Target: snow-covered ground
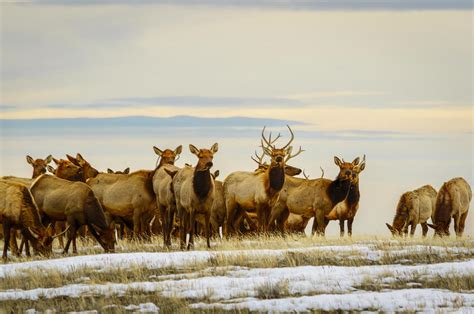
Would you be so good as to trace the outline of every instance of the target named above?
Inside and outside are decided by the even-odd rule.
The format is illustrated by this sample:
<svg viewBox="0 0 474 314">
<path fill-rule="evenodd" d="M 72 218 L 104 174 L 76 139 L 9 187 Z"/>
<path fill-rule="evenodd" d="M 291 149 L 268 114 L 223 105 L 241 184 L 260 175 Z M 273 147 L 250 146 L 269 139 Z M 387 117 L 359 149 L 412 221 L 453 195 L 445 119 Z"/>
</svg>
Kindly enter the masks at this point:
<svg viewBox="0 0 474 314">
<path fill-rule="evenodd" d="M 46 288 L 39 286 L 32 289 L 0 289 L 0 302 L 30 300 L 46 300 L 98 296 L 109 297 L 126 296 L 130 291 L 146 294 L 156 294 L 166 298 L 186 299 L 194 309 L 268 311 L 277 312 L 321 310 L 428 311 L 438 309 L 474 312 L 474 292 L 463 288 L 451 290 L 449 286 L 437 287 L 434 283 L 443 278 L 474 278 L 474 248 L 470 246 L 393 245 L 393 249 L 388 248 L 382 249 L 380 243 L 367 242 L 350 245 L 325 246 L 272 250 L 243 250 L 107 254 L 83 256 L 0 265 L 0 278 L 7 281 L 15 277 L 22 278 L 33 271 L 55 272 L 70 275 L 79 270 L 106 273 L 134 268 L 160 271 L 139 280 L 124 282 L 107 281 L 97 282 L 85 277 L 63 285 Z M 234 265 L 219 266 L 211 263 L 217 259 L 234 258 L 249 260 L 268 260 L 282 258 L 289 253 L 318 254 L 340 258 L 358 258 L 380 265 L 350 266 L 316 265 L 285 267 L 245 267 Z M 450 256 L 452 261 L 430 264 L 411 263 L 413 265 L 389 264 L 380 263 L 388 257 L 411 255 L 415 257 L 419 254 L 435 255 L 439 258 Z M 124 310 L 158 312 L 160 306 L 151 302 L 131 306 Z M 451 258 L 464 253 L 464 258 L 453 262 Z M 173 269 L 172 273 L 162 272 L 167 269 Z"/>
</svg>

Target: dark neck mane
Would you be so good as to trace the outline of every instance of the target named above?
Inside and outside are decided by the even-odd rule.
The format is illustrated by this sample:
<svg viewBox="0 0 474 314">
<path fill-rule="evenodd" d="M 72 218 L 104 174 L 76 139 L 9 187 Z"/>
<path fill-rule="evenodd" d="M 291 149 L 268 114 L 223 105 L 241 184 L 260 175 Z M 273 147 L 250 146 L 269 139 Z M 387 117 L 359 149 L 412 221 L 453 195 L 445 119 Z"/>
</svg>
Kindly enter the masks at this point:
<svg viewBox="0 0 474 314">
<path fill-rule="evenodd" d="M 206 198 L 210 191 L 212 186 L 211 175 L 209 169 L 204 171 L 198 171 L 197 168 L 194 170 L 193 183 L 193 189 L 196 195 L 201 199 L 202 199 Z"/>
<path fill-rule="evenodd" d="M 349 189 L 349 192 L 347 196 L 347 202 L 350 207 L 354 206 L 358 204 L 360 198 L 359 185 L 360 184 L 356 183 L 351 185 Z"/>
<path fill-rule="evenodd" d="M 327 189 L 327 193 L 330 198 L 333 205 L 334 205 L 342 201 L 348 197 L 348 194 L 350 190 L 351 184 L 349 180 L 342 180 L 338 177 L 337 176 L 336 180 L 332 181 L 329 185 Z M 357 195 L 358 193 L 358 188 L 357 190 Z"/>
<path fill-rule="evenodd" d="M 284 168 L 282 167 L 270 167 L 268 172 L 269 178 L 269 183 L 270 189 L 277 192 L 281 190 L 284 184 L 285 179 L 285 175 Z"/>
</svg>

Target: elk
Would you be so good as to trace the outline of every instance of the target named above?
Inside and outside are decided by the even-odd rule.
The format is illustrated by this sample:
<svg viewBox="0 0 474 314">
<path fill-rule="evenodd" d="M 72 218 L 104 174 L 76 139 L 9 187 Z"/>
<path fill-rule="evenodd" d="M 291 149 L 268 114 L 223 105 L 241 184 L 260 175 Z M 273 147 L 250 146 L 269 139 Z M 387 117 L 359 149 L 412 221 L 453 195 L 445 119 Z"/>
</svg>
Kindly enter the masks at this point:
<svg viewBox="0 0 474 314">
<path fill-rule="evenodd" d="M 327 220 L 339 220 L 340 230 L 340 237 L 344 237 L 344 221 L 347 221 L 348 235 L 350 238 L 352 235 L 352 227 L 353 221 L 359 207 L 360 194 L 359 187 L 359 174 L 365 169 L 365 165 L 366 161 L 364 155 L 361 163 L 355 166 L 352 173 L 353 179 L 346 198 L 332 209 L 330 213 L 325 216 Z"/>
<path fill-rule="evenodd" d="M 410 235 L 414 235 L 417 224 L 421 224 L 423 237 L 425 237 L 428 231 L 428 225 L 427 221 L 432 215 L 434 211 L 437 193 L 435 189 L 430 185 L 425 185 L 415 190 L 406 192 L 401 195 L 396 210 L 392 225 L 386 223 L 386 225 L 391 232 L 393 236 L 400 236 L 403 234 L 408 235 L 408 227 L 411 226 Z"/>
<path fill-rule="evenodd" d="M 81 168 L 83 177 L 81 181 L 86 182 L 89 178 L 93 178 L 99 174 L 98 170 L 91 166 L 89 162 L 84 159 L 80 153 L 77 153 L 75 158 L 69 155 L 66 155 L 69 161 L 70 161 L 75 165 Z"/>
<path fill-rule="evenodd" d="M 450 236 L 449 227 L 452 219 L 454 222 L 454 229 L 457 237 L 462 237 L 469 208 L 470 202 L 472 198 L 472 191 L 470 186 L 464 178 L 456 177 L 443 184 L 438 193 L 436 199 L 434 212 L 432 216 L 433 224 L 429 224 L 427 225 L 435 230 L 435 236 Z"/>
<path fill-rule="evenodd" d="M 54 163 L 57 165 L 56 169 L 50 169 L 50 171 L 54 171 L 54 175 L 59 178 L 71 181 L 84 181 L 84 177 L 83 172 L 81 167 L 68 160 L 58 159 L 53 158 Z"/>
<path fill-rule="evenodd" d="M 284 230 L 285 232 L 294 233 L 303 233 L 304 235 L 305 230 L 310 218 L 302 216 L 303 215 L 298 215 L 291 213 L 290 213 L 288 217 L 284 223 Z"/>
<path fill-rule="evenodd" d="M 89 185 L 107 214 L 112 216 L 113 218 L 120 217 L 125 224 L 133 231 L 133 237 L 138 238 L 144 236 L 149 238 L 150 230 L 148 222 L 152 219 L 156 206 L 155 195 L 153 189 L 153 180 L 154 171 L 141 170 L 128 174 L 116 174 L 100 173 L 96 176 L 87 180 L 87 184 Z"/>
<path fill-rule="evenodd" d="M 33 159 L 31 156 L 27 155 L 26 158 L 27 162 L 33 167 L 33 171 L 32 178 L 36 178 L 42 174 L 46 173 L 46 168 L 48 165 L 52 160 L 52 156 L 48 155 L 45 159 L 37 158 L 39 159 Z"/>
<path fill-rule="evenodd" d="M 182 147 L 180 144 L 174 151 L 170 149 L 161 150 L 155 146 L 153 148 L 155 152 L 159 157 L 157 161 L 157 166 L 153 178 L 153 188 L 156 198 L 157 208 L 161 217 L 161 220 L 163 228 L 163 235 L 164 245 L 169 246 L 171 245 L 171 232 L 173 227 L 176 208 L 176 202 L 172 184 L 173 178 L 169 174 L 174 175 L 181 169 L 174 165 L 175 162 L 179 157 L 182 151 Z"/>
<path fill-rule="evenodd" d="M 261 144 L 265 154 L 271 158 L 271 163 L 267 168 L 263 167 L 255 172 L 246 172 L 240 171 L 231 173 L 224 181 L 224 192 L 226 204 L 226 214 L 227 218 L 226 227 L 226 233 L 229 235 L 235 232 L 234 222 L 237 221 L 244 211 L 256 211 L 258 223 L 258 227 L 260 231 L 267 231 L 269 214 L 272 207 L 275 203 L 285 182 L 285 166 L 288 161 L 302 152 L 301 148 L 296 154 L 292 155 L 292 147 L 290 145 L 294 139 L 293 130 L 288 126 L 291 136 L 289 142 L 281 148 L 276 148 L 274 145 L 275 140 L 271 141 L 271 133 L 268 140 L 265 136 L 265 126 L 261 134 Z"/>
<path fill-rule="evenodd" d="M 107 169 L 107 173 L 123 174 L 129 174 L 130 172 L 130 168 L 128 167 L 126 168 L 122 171 L 115 171 L 109 168 Z"/>
<path fill-rule="evenodd" d="M 72 240 L 76 238 L 77 231 L 82 225 L 87 225 L 89 230 L 106 252 L 113 252 L 115 242 L 113 224 L 109 225 L 106 220 L 102 207 L 92 190 L 88 185 L 82 182 L 74 182 L 58 178 L 47 174 L 44 174 L 35 180 L 30 189 L 44 221 L 50 222 L 59 221 L 67 221 L 68 225 L 68 238 L 63 254 L 67 253 Z M 73 246 L 73 253 L 77 253 L 77 249 Z"/>
<path fill-rule="evenodd" d="M 28 188 L 21 184 L 6 180 L 0 180 L 0 221 L 3 225 L 4 240 L 3 259 L 7 260 L 7 252 L 10 242 L 10 236 L 13 229 L 19 229 L 24 238 L 31 242 L 36 253 L 44 255 L 48 255 L 52 252 L 53 230 L 50 224 L 46 229 L 42 222 L 35 202 Z"/>
<path fill-rule="evenodd" d="M 271 212 L 270 222 L 277 221 L 277 226 L 279 230 L 283 230 L 285 221 L 290 213 L 302 216 L 307 219 L 314 217 L 313 228 L 313 233 L 317 232 L 318 234 L 323 235 L 328 221 L 325 216 L 330 213 L 334 206 L 345 199 L 349 193 L 352 182 L 357 179 L 358 173 L 353 169 L 361 162 L 358 156 L 352 163 L 341 161 L 336 155 L 333 160 L 340 170 L 338 175 L 335 180 L 331 180 L 323 178 L 313 179 L 312 180 L 300 178 L 286 177 L 284 186 L 276 203 Z"/>
<path fill-rule="evenodd" d="M 196 215 L 204 215 L 205 223 L 205 231 L 207 243 L 207 247 L 210 248 L 210 222 L 211 210 L 214 201 L 215 187 L 214 179 L 209 171 L 213 165 L 213 159 L 214 155 L 218 150 L 218 144 L 214 143 L 210 149 L 199 149 L 191 144 L 189 146 L 190 152 L 199 159 L 195 167 L 186 166 L 173 175 L 173 189 L 175 194 L 176 206 L 180 221 L 180 248 L 184 249 L 186 237 L 186 233 L 190 234 L 188 246 L 188 251 L 194 244 L 193 236 L 194 238 L 195 229 Z"/>
</svg>

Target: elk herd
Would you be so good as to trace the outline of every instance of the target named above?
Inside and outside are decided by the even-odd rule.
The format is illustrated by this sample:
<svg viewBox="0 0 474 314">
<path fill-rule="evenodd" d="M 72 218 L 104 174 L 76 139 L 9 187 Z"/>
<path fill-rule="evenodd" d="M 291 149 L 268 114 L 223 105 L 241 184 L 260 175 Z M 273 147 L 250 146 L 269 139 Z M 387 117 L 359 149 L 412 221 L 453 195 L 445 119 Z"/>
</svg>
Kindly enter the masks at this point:
<svg viewBox="0 0 474 314">
<path fill-rule="evenodd" d="M 340 171 L 334 180 L 323 178 L 312 179 L 295 177 L 302 170 L 287 163 L 303 152 L 300 146 L 297 151 L 293 148 L 294 134 L 289 125 L 290 140 L 279 146 L 280 133 L 273 139 L 262 130 L 260 144 L 261 153 L 255 153 L 256 170 L 250 171 L 237 171 L 230 174 L 222 181 L 217 180 L 219 170 L 212 172 L 213 160 L 219 149 L 217 142 L 209 148 L 198 148 L 190 143 L 189 150 L 196 158 L 195 165 L 175 166 L 182 152 L 182 145 L 173 150 L 153 148 L 158 157 L 155 169 L 130 172 L 129 167 L 122 171 L 99 172 L 78 153 L 75 157 L 66 154 L 67 159 L 55 159 L 50 155 L 43 159 L 35 159 L 26 155 L 26 160 L 33 168 L 32 179 L 10 176 L 0 177 L 0 221 L 3 225 L 4 248 L 2 257 L 6 260 L 9 247 L 18 255 L 24 248 L 28 256 L 30 243 L 35 253 L 46 255 L 52 252 L 52 240 L 57 237 L 67 254 L 72 242 L 73 252 L 77 252 L 76 235 L 89 235 L 97 241 L 106 252 L 114 252 L 118 227 L 120 237 L 126 236 L 136 239 L 150 240 L 152 234 L 162 234 L 165 247 L 170 247 L 174 237 L 178 236 L 181 249 L 193 247 L 195 235 L 205 236 L 209 248 L 211 237 L 224 234 L 228 237 L 250 233 L 304 233 L 309 221 L 313 217 L 312 232 L 323 236 L 330 220 L 339 220 L 341 237 L 345 232 L 346 220 L 348 236 L 352 236 L 352 225 L 359 206 L 359 177 L 366 165 L 365 155 L 350 162 L 334 156 L 334 162 Z M 449 224 L 453 219 L 456 236 L 462 236 L 472 194 L 469 184 L 462 178 L 455 178 L 444 183 L 438 193 L 430 184 L 403 194 L 400 198 L 392 224 L 386 224 L 393 235 L 398 236 L 415 233 L 416 224 L 421 224 L 424 237 L 431 226 L 439 236 L 449 235 Z M 22 238 L 20 248 L 17 247 L 16 237 L 19 232 Z M 68 237 L 65 246 L 62 239 L 64 233 Z M 49 165 L 53 161 L 55 168 Z"/>
</svg>

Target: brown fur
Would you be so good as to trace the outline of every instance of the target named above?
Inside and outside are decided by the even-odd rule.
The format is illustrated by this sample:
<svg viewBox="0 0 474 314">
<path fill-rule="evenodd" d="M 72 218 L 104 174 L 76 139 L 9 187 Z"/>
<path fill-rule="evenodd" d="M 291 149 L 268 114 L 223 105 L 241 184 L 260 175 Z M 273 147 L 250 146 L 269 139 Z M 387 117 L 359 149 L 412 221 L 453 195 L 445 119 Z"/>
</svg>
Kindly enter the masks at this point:
<svg viewBox="0 0 474 314">
<path fill-rule="evenodd" d="M 37 158 L 39 159 L 34 159 L 28 155 L 26 157 L 27 162 L 32 165 L 33 169 L 32 179 L 36 178 L 42 174 L 46 173 L 46 169 L 48 165 L 52 160 L 52 156 L 50 155 L 45 158 L 46 159 Z"/>
</svg>

